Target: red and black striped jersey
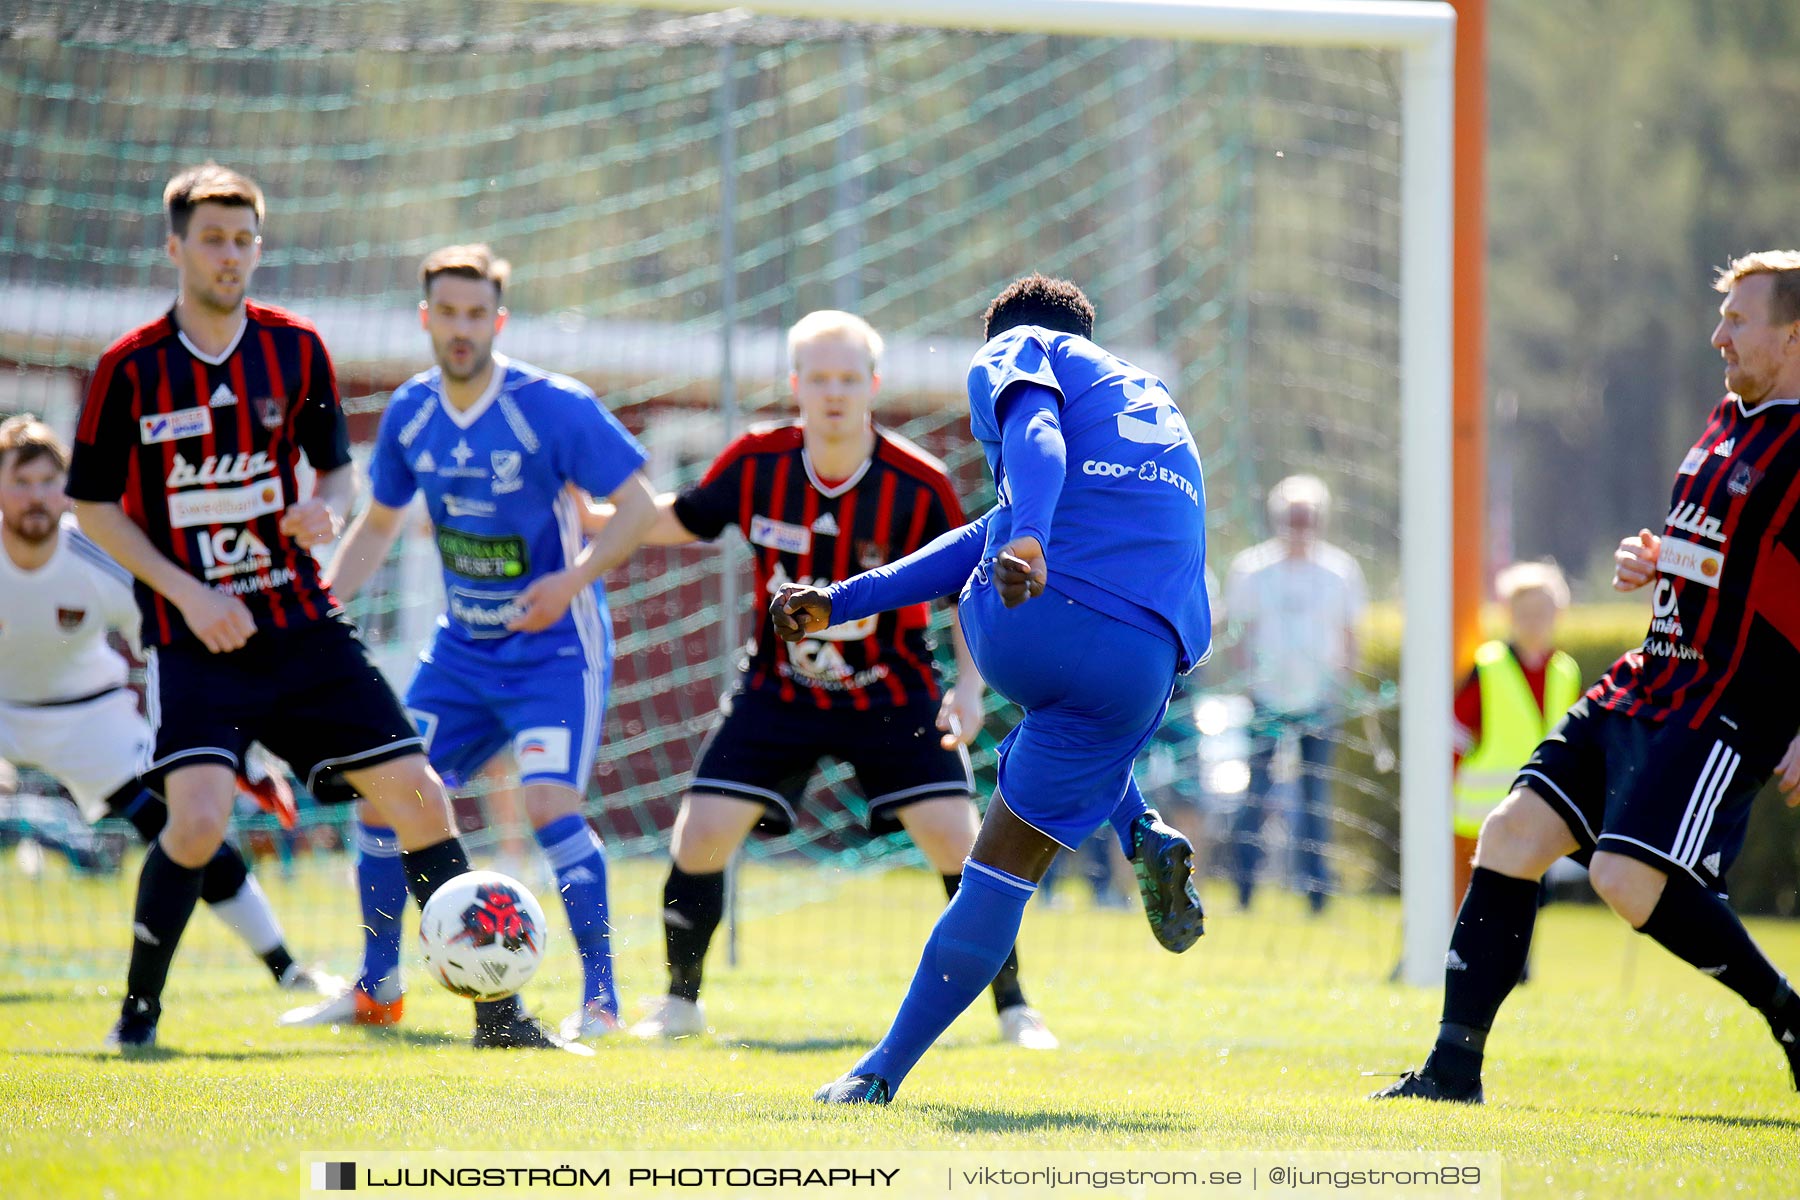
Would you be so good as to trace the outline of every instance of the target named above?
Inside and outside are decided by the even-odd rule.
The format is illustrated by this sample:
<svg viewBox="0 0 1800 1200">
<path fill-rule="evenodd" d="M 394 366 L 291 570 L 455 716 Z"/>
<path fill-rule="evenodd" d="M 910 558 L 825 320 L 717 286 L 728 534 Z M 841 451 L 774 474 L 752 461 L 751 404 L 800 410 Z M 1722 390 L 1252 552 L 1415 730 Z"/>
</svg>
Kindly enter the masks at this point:
<svg viewBox="0 0 1800 1200">
<path fill-rule="evenodd" d="M 1714 408 L 1703 433 L 1680 465 L 1663 531 L 1652 597 L 1652 623 L 1643 645 L 1621 657 L 1588 696 L 1607 709 L 1660 722 L 1676 720 L 1697 728 L 1714 717 L 1746 732 L 1750 743 L 1783 747 L 1796 729 L 1791 697 L 1800 674 L 1800 534 L 1800 400 L 1775 400 L 1748 409 L 1730 394 Z"/>
<path fill-rule="evenodd" d="M 875 453 L 849 478 L 835 484 L 819 478 L 805 451 L 800 424 L 791 422 L 754 428 L 726 447 L 701 481 L 678 494 L 674 513 L 687 530 L 710 541 L 735 523 L 748 539 L 754 558 L 755 587 L 761 608 L 754 639 L 746 648 L 744 687 L 823 708 L 867 709 L 934 700 L 943 693 L 927 637 L 928 607 L 918 605 L 839 625 L 790 645 L 776 637 L 767 610 L 768 600 L 787 581 L 823 586 L 901 558 L 966 520 L 944 465 L 907 440 L 877 426 Z"/>
<path fill-rule="evenodd" d="M 66 490 L 77 501 L 117 502 L 160 552 L 195 577 L 245 600 L 259 628 L 285 628 L 325 618 L 338 610 L 312 554 L 279 531 L 281 515 L 301 498 L 296 470 L 301 453 L 318 473 L 350 463 L 346 426 L 331 361 L 314 327 L 279 308 L 247 303 L 245 325 L 224 355 L 205 355 L 183 335 L 172 312 L 126 335 L 104 353 L 94 373 L 79 423 Z M 177 607 L 139 581 L 136 586 L 146 646 L 167 645 L 191 636 Z"/>
</svg>

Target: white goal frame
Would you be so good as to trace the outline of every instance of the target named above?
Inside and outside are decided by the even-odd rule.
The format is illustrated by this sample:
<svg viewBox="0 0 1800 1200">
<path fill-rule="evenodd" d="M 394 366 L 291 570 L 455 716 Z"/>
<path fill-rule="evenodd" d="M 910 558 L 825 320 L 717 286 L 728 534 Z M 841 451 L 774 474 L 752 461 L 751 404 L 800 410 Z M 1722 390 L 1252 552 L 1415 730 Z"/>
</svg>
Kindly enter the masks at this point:
<svg viewBox="0 0 1800 1200">
<path fill-rule="evenodd" d="M 1415 985 L 1436 985 L 1451 929 L 1452 613 L 1452 299 L 1454 11 L 1449 3 L 1397 0 L 983 0 L 754 0 L 736 7 L 767 15 L 900 26 L 1276 45 L 1379 48 L 1399 51 L 1403 58 L 1402 99 L 1400 361 L 1401 595 L 1404 618 L 1401 664 L 1401 867 L 1404 934 L 1401 978 Z M 639 0 L 632 6 L 702 13 L 720 11 L 718 0 Z"/>
</svg>

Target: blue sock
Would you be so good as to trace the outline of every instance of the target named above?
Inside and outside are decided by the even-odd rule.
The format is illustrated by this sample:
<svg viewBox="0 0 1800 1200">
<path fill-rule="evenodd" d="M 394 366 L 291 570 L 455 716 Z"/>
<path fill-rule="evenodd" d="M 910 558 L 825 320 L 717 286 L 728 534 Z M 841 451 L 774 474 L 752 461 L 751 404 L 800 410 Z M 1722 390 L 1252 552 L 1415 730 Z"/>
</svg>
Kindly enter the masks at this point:
<svg viewBox="0 0 1800 1200">
<path fill-rule="evenodd" d="M 581 814 L 568 814 L 536 830 L 537 839 L 555 873 L 584 969 L 584 1003 L 598 1001 L 616 1018 L 618 1002 L 614 984 L 607 916 L 606 868 L 602 843 Z"/>
<path fill-rule="evenodd" d="M 1128 786 L 1119 804 L 1108 817 L 1108 821 L 1117 836 L 1128 859 L 1134 858 L 1134 849 L 1131 826 L 1140 815 L 1150 811 L 1147 803 L 1133 776 L 1128 778 Z"/>
<path fill-rule="evenodd" d="M 363 966 L 356 986 L 373 996 L 382 980 L 390 975 L 398 977 L 401 950 L 402 920 L 410 894 L 395 830 L 359 822 L 356 827 L 358 890 L 361 904 L 364 938 Z"/>
<path fill-rule="evenodd" d="M 1014 946 L 1025 907 L 1037 888 L 1030 882 L 971 860 L 965 863 L 958 892 L 940 916 L 929 937 L 918 968 L 894 1022 L 880 1043 L 853 1067 L 853 1074 L 874 1074 L 888 1081 L 891 1097 L 926 1050 L 992 982 Z"/>
</svg>

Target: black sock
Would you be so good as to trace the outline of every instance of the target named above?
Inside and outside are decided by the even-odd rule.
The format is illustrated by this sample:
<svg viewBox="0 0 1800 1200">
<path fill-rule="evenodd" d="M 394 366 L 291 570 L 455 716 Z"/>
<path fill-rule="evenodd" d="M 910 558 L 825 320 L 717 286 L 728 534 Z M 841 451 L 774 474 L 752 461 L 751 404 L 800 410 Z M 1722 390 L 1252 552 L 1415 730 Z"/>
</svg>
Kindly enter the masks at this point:
<svg viewBox="0 0 1800 1200">
<path fill-rule="evenodd" d="M 1783 1001 L 1790 993 L 1780 972 L 1759 949 L 1726 901 L 1683 875 L 1671 874 L 1655 907 L 1638 931 L 1653 939 L 1681 959 L 1730 988 L 1775 1024 Z"/>
<path fill-rule="evenodd" d="M 228 843 L 222 843 L 218 851 L 201 870 L 202 875 L 200 897 L 206 904 L 214 904 L 229 900 L 236 896 L 243 886 L 248 874 L 247 866 L 238 851 Z"/>
<path fill-rule="evenodd" d="M 991 986 L 991 992 L 997 1012 L 1027 1003 L 1019 981 L 1019 965 L 1016 944 L 1009 952 Z M 942 875 L 943 886 L 947 899 L 953 899 L 960 887 L 961 875 Z"/>
<path fill-rule="evenodd" d="M 460 840 L 453 835 L 443 841 L 418 850 L 402 850 L 400 856 L 412 896 L 422 909 L 440 885 L 470 870 L 469 863 Z M 501 1026 L 509 1024 L 523 1013 L 517 995 L 499 1001 L 474 1003 L 477 1027 Z"/>
<path fill-rule="evenodd" d="M 286 946 L 278 946 L 262 956 L 262 960 L 271 972 L 277 982 L 281 981 L 295 961 Z"/>
<path fill-rule="evenodd" d="M 1516 985 L 1527 959 L 1537 910 L 1538 881 L 1517 879 L 1477 865 L 1457 917 L 1446 962 L 1443 1014 L 1437 1041 L 1424 1069 L 1446 1083 L 1471 1083 L 1479 1081 L 1486 1036 L 1502 1003 Z"/>
<path fill-rule="evenodd" d="M 724 871 L 690 874 L 672 863 L 665 885 L 663 914 L 670 995 L 697 1002 L 703 976 L 704 959 L 714 934 L 723 917 L 725 897 L 725 876 Z"/>
<path fill-rule="evenodd" d="M 453 835 L 440 842 L 417 850 L 401 850 L 400 857 L 407 877 L 410 893 L 422 909 L 441 884 L 469 871 L 469 863 L 463 846 L 458 838 Z"/>
<path fill-rule="evenodd" d="M 152 842 L 141 872 L 134 914 L 134 938 L 128 970 L 126 1007 L 128 1012 L 136 1001 L 159 1006 L 167 975 L 183 931 L 200 897 L 203 870 L 183 866 L 167 856 L 159 842 Z"/>
</svg>

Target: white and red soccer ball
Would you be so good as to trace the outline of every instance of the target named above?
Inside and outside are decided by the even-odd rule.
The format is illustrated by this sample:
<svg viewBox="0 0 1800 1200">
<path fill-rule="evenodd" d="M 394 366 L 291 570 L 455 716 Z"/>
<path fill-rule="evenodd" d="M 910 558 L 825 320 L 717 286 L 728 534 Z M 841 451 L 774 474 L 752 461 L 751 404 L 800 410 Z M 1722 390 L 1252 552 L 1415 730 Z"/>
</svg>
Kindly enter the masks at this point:
<svg viewBox="0 0 1800 1200">
<path fill-rule="evenodd" d="M 494 871 L 478 870 L 463 874 L 442 885 L 425 905 L 420 923 L 420 942 L 430 974 L 452 993 L 479 1001 L 499 1000 L 515 994 L 530 980 L 543 960 L 547 930 L 543 909 L 529 890 L 515 879 Z"/>
</svg>

